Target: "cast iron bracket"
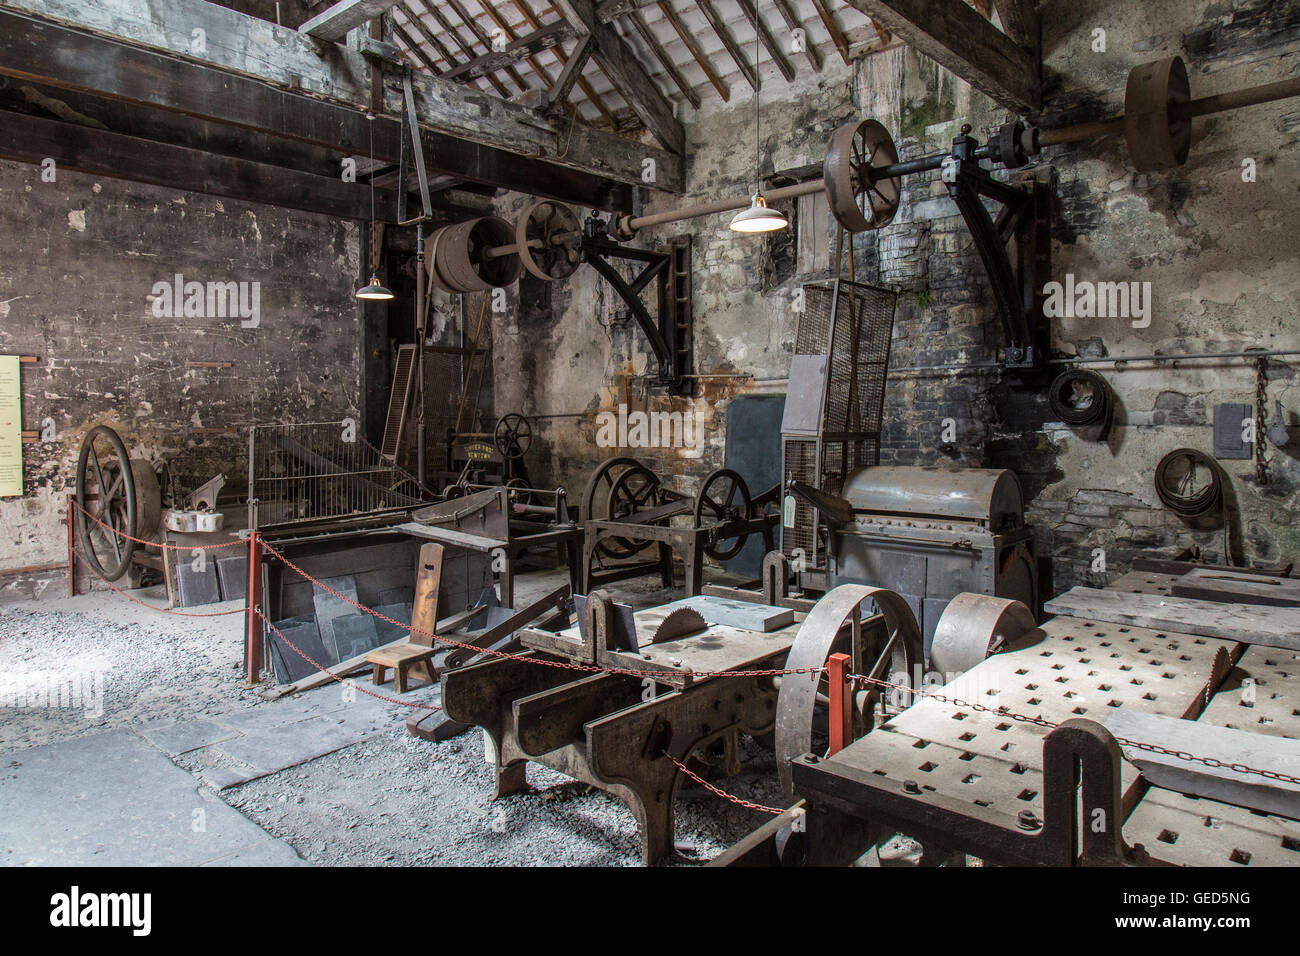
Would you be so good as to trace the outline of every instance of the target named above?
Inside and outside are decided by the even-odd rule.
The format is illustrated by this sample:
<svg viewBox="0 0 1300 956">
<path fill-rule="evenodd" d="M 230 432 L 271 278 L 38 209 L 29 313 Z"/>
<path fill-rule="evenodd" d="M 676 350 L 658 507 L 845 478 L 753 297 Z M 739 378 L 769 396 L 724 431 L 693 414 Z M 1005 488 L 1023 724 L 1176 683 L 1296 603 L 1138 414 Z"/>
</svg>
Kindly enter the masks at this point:
<svg viewBox="0 0 1300 956">
<path fill-rule="evenodd" d="M 990 154 L 969 134 L 970 126 L 963 126 L 961 135 L 953 140 L 953 151 L 940 163 L 941 177 L 971 233 L 990 280 L 998 314 L 1006 333 L 1006 345 L 1000 356 L 1005 368 L 1028 369 L 1040 367 L 1046 357 L 1048 345 L 1038 290 L 1048 271 L 1049 243 L 1046 188 L 1037 182 L 1025 188 L 1000 182 L 979 165 L 979 158 Z M 995 220 L 984 204 L 985 198 L 1001 204 L 1002 208 Z M 1017 261 L 1013 263 L 1009 244 L 1013 244 Z"/>
<path fill-rule="evenodd" d="M 666 386 L 670 394 L 683 395 L 692 392 L 692 339 L 689 237 L 676 237 L 665 251 L 646 250 L 623 245 L 610 238 L 607 221 L 591 214 L 585 221 L 579 247 L 582 260 L 588 263 L 606 280 L 627 306 L 649 343 L 657 363 L 658 384 Z M 609 259 L 630 260 L 646 264 L 629 283 Z M 641 296 L 644 290 L 656 279 L 658 294 L 658 317 L 652 316 Z"/>
</svg>

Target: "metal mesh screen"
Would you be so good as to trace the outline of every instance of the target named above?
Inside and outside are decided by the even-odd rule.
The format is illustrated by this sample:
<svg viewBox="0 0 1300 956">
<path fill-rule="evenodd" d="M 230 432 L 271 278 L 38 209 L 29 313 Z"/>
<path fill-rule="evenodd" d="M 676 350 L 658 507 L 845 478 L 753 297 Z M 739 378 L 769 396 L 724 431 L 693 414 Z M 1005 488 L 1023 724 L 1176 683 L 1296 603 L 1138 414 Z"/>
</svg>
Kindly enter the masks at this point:
<svg viewBox="0 0 1300 956">
<path fill-rule="evenodd" d="M 828 356 L 828 369 L 818 418 L 817 439 L 787 437 L 784 441 L 784 478 L 801 481 L 837 495 L 846 477 L 857 468 L 878 464 L 885 388 L 897 293 L 870 284 L 842 281 L 804 285 L 804 312 L 800 315 L 795 338 L 795 354 Z M 799 500 L 794 504 L 793 524 L 784 523 L 782 546 L 787 556 L 799 549 L 810 569 L 823 566 L 823 551 L 816 511 Z"/>
<path fill-rule="evenodd" d="M 257 527 L 262 527 L 368 514 L 410 507 L 422 503 L 416 479 L 402 468 L 382 462 L 379 451 L 358 434 L 353 420 L 326 422 L 251 426 L 249 441 L 249 499 L 256 502 Z"/>
</svg>

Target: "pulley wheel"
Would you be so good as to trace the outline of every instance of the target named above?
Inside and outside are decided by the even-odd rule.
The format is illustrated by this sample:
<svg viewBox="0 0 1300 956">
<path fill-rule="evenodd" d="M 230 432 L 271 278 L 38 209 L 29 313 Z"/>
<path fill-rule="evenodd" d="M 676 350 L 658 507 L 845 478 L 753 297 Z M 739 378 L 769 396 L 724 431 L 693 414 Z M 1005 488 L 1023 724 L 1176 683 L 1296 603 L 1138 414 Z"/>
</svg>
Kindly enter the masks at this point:
<svg viewBox="0 0 1300 956">
<path fill-rule="evenodd" d="M 569 206 L 549 200 L 537 200 L 523 209 L 515 231 L 515 241 L 518 246 L 518 255 L 523 267 L 532 275 L 545 281 L 554 281 L 566 278 L 574 272 L 580 263 L 579 255 L 574 246 L 574 233 L 581 231 L 577 215 Z"/>
<path fill-rule="evenodd" d="M 1111 409 L 1111 395 L 1109 385 L 1103 377 L 1094 371 L 1076 368 L 1063 371 L 1051 384 L 1049 390 L 1049 402 L 1054 414 L 1064 423 L 1079 427 L 1097 424 L 1106 420 Z"/>
<path fill-rule="evenodd" d="M 597 468 L 588 482 L 580 508 L 579 518 L 584 527 L 587 521 L 595 519 L 607 519 L 611 517 L 611 496 L 614 484 L 623 470 L 642 467 L 637 459 L 625 455 L 606 460 Z M 629 557 L 637 552 L 640 548 L 629 551 L 632 542 L 615 543 L 620 539 L 602 539 L 598 545 L 600 552 L 609 557 Z"/>
<path fill-rule="evenodd" d="M 1037 626 L 1033 614 L 1025 604 L 1020 601 L 967 592 L 956 595 L 943 611 L 935 630 L 930 653 L 929 669 L 943 674 L 944 683 L 965 673 L 1003 646 L 1017 640 Z"/>
<path fill-rule="evenodd" d="M 1158 464 L 1155 475 L 1155 486 L 1158 497 L 1164 505 L 1182 517 L 1191 518 L 1200 517 L 1218 509 L 1222 499 L 1222 484 L 1217 463 L 1205 453 L 1195 449 L 1179 448 L 1165 455 Z"/>
<path fill-rule="evenodd" d="M 718 469 L 709 474 L 704 481 L 696 498 L 694 510 L 694 523 L 697 528 L 702 527 L 706 520 L 718 524 L 752 517 L 752 505 L 750 493 L 742 477 L 735 471 L 728 469 Z M 722 562 L 736 556 L 742 549 L 748 538 L 746 533 L 734 537 L 721 540 L 705 547 L 706 554 Z"/>
<path fill-rule="evenodd" d="M 156 532 L 161 518 L 161 494 L 154 469 L 146 460 L 132 460 L 120 436 L 109 426 L 96 426 L 87 433 L 80 448 L 76 474 L 76 500 L 78 507 L 78 531 L 82 555 L 95 571 L 109 581 L 115 581 L 128 571 L 133 553 L 140 545 L 132 539 L 147 539 Z"/>
<path fill-rule="evenodd" d="M 518 413 L 509 413 L 498 420 L 494 429 L 494 443 L 496 448 L 506 459 L 513 460 L 522 459 L 531 445 L 531 425 L 526 417 Z"/>
<path fill-rule="evenodd" d="M 429 293 L 436 289 L 452 295 L 459 291 L 452 287 L 440 274 L 438 268 L 438 253 L 441 238 L 448 227 L 444 225 L 435 229 L 425 240 L 425 267 L 428 275 Z"/>
<path fill-rule="evenodd" d="M 785 663 L 785 669 L 823 668 L 832 652 L 850 653 L 852 674 L 866 674 L 880 662 L 884 662 L 878 679 L 903 687 L 896 690 L 874 686 L 854 690 L 854 738 L 871 730 L 878 716 L 883 720 L 913 703 L 915 682 L 924 663 L 923 638 L 907 601 L 891 590 L 847 583 L 828 591 L 815 605 L 801 625 Z M 775 738 L 779 774 L 786 798 L 793 799 L 791 760 L 813 750 L 819 699 L 828 697 L 829 681 L 824 673 L 783 674 L 778 695 Z M 884 630 L 863 628 L 863 602 L 873 602 L 883 616 Z"/>
<path fill-rule="evenodd" d="M 845 123 L 837 128 L 829 141 L 824 166 L 824 176 L 830 209 L 835 218 L 845 229 L 855 233 L 884 227 L 892 221 L 899 206 L 901 187 L 898 178 L 879 177 L 876 170 L 898 162 L 898 155 L 892 138 L 884 126 L 874 120 Z"/>
<path fill-rule="evenodd" d="M 475 292 L 508 285 L 518 280 L 522 267 L 517 253 L 490 257 L 485 255 L 485 250 L 513 244 L 515 232 L 507 221 L 498 217 L 483 217 L 449 225 L 439 235 L 436 268 L 443 281 L 459 292 Z"/>
<path fill-rule="evenodd" d="M 1191 135 L 1191 119 L 1188 113 L 1190 98 L 1190 85 L 1186 66 L 1181 58 L 1177 56 L 1135 66 L 1128 76 L 1125 98 L 1124 135 L 1132 162 L 1138 171 L 1145 172 L 1174 168 L 1185 163 L 1189 151 Z"/>
</svg>

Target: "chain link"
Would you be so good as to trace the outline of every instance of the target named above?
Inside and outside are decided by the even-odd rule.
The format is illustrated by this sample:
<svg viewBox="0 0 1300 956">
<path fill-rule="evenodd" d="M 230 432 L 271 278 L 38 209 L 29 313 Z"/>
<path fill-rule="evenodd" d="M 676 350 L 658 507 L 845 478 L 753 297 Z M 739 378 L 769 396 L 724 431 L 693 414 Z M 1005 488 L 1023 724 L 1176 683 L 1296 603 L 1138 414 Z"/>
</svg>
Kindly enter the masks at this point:
<svg viewBox="0 0 1300 956">
<path fill-rule="evenodd" d="M 669 754 L 665 754 L 678 770 L 706 789 L 732 803 L 745 808 L 776 815 L 784 813 L 784 809 L 771 807 L 751 802 L 731 794 L 710 783 L 688 769 L 686 765 Z"/>
</svg>

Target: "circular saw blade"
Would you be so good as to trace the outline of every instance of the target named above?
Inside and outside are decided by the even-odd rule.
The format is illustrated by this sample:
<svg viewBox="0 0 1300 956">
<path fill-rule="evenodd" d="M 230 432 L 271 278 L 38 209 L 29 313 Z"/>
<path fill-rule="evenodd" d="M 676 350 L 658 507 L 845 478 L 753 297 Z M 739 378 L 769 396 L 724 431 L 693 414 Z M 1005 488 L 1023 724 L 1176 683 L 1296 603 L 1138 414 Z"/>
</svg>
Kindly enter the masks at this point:
<svg viewBox="0 0 1300 956">
<path fill-rule="evenodd" d="M 698 633 L 707 629 L 708 624 L 699 612 L 692 608 L 682 607 L 670 612 L 659 625 L 651 640 L 651 644 L 657 644 L 667 642 Z"/>
</svg>

